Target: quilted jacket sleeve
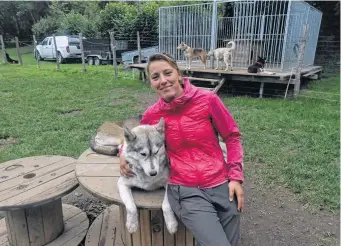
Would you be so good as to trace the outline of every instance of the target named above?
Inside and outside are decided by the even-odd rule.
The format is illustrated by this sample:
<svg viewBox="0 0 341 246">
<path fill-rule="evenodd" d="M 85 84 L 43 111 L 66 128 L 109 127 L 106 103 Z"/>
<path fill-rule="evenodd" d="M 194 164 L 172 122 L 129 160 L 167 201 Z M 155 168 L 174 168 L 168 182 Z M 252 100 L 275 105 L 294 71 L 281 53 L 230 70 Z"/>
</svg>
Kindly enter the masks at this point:
<svg viewBox="0 0 341 246">
<path fill-rule="evenodd" d="M 217 95 L 213 94 L 210 101 L 211 114 L 212 120 L 213 125 L 223 139 L 226 145 L 227 151 L 227 174 L 230 181 L 237 181 L 242 182 L 244 181 L 243 166 L 243 150 L 241 142 L 241 134 L 235 121 L 223 103 Z"/>
</svg>

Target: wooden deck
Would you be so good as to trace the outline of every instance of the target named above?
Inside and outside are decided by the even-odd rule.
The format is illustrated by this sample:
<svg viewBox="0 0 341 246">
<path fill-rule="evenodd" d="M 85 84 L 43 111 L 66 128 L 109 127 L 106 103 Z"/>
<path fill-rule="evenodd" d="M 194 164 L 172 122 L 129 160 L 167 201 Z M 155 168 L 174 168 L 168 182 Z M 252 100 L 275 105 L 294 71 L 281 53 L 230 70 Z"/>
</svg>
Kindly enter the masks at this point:
<svg viewBox="0 0 341 246">
<path fill-rule="evenodd" d="M 235 80 L 255 82 L 259 82 L 278 83 L 287 84 L 291 76 L 295 77 L 295 75 L 290 72 L 278 72 L 267 70 L 266 71 L 272 72 L 275 74 L 262 74 L 264 73 L 256 74 L 248 73 L 246 69 L 236 68 L 233 71 L 217 70 L 210 68 L 205 69 L 201 66 L 196 64 L 191 67 L 191 69 L 185 69 L 185 64 L 179 64 L 179 68 L 185 75 L 189 75 L 194 76 L 193 73 L 199 73 L 213 76 L 217 76 L 221 77 L 222 76 Z M 323 70 L 321 66 L 313 66 L 302 69 L 302 77 L 306 74 L 315 74 L 320 72 Z M 134 68 L 140 71 L 144 71 L 147 65 L 146 62 L 142 64 L 135 64 L 129 65 L 130 68 Z"/>
<path fill-rule="evenodd" d="M 290 77 L 294 78 L 296 76 L 290 72 L 279 72 L 268 70 L 264 70 L 267 72 L 272 72 L 275 74 L 267 74 L 263 73 L 257 74 L 248 73 L 247 69 L 235 68 L 233 71 L 217 70 L 209 68 L 204 69 L 202 65 L 197 64 L 193 64 L 190 70 L 185 69 L 185 64 L 179 64 L 179 67 L 183 74 L 187 76 L 207 78 L 216 79 L 224 77 L 229 80 L 241 81 L 265 83 L 273 83 L 288 84 Z M 301 75 L 304 77 L 305 73 L 311 75 L 320 73 L 324 69 L 320 66 L 313 66 L 302 69 Z M 130 65 L 128 67 L 137 69 L 142 72 L 145 70 L 147 64 L 134 64 Z M 294 84 L 293 80 L 290 84 Z"/>
<path fill-rule="evenodd" d="M 264 72 L 258 74 L 248 73 L 246 68 L 236 68 L 232 71 L 218 70 L 210 68 L 209 65 L 205 70 L 202 64 L 197 63 L 193 63 L 190 69 L 186 69 L 185 64 L 181 63 L 180 62 L 179 67 L 184 76 L 189 77 L 192 82 L 199 87 L 213 91 L 215 94 L 224 84 L 228 84 L 234 81 L 241 82 L 254 82 L 260 84 L 259 91 L 259 98 L 263 98 L 264 86 L 266 84 L 270 84 L 295 85 L 295 74 L 290 72 L 280 72 L 268 70 Z M 318 79 L 323 70 L 322 66 L 311 66 L 302 69 L 301 74 L 301 78 L 305 78 Z M 145 69 L 147 64 L 133 64 L 128 67 L 139 70 L 140 72 L 140 77 L 144 82 L 148 83 L 146 74 Z M 205 86 L 195 84 L 199 80 L 206 80 Z M 211 80 L 220 80 L 220 83 L 213 84 Z"/>
</svg>

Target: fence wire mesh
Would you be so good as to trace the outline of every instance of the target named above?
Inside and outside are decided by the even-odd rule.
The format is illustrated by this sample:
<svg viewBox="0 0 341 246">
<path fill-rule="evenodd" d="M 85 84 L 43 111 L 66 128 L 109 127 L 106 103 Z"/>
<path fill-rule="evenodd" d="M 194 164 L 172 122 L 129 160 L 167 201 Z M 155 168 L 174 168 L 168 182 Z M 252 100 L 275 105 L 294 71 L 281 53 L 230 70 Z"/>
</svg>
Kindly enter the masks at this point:
<svg viewBox="0 0 341 246">
<path fill-rule="evenodd" d="M 305 66 L 310 66 L 314 64 L 316 45 L 322 16 L 321 12 L 303 1 L 279 0 L 245 0 L 241 1 L 221 0 L 216 2 L 183 6 L 164 7 L 159 9 L 159 45 L 160 51 L 169 53 L 181 63 L 185 62 L 184 54 L 176 48 L 181 41 L 193 48 L 202 48 L 207 52 L 212 49 L 225 47 L 229 41 L 233 41 L 237 44 L 234 54 L 234 67 L 245 69 L 250 65 L 256 62 L 258 56 L 266 58 L 267 62 L 265 68 L 272 71 L 287 72 L 297 65 L 299 46 L 304 24 L 309 24 L 309 34 L 307 38 L 306 49 L 303 61 Z"/>
</svg>

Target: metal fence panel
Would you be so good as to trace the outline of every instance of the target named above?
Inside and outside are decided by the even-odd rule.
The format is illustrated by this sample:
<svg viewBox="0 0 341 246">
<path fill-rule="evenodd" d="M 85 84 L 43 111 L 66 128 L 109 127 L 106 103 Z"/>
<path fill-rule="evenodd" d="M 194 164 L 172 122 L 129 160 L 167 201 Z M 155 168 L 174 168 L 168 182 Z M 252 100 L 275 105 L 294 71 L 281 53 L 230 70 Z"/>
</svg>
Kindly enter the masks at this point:
<svg viewBox="0 0 341 246">
<path fill-rule="evenodd" d="M 171 7 L 161 7 L 159 10 L 159 46 L 161 52 L 166 52 L 174 57 L 178 61 L 184 61 L 184 57 L 183 53 L 176 49 L 179 44 L 183 42 L 192 47 L 203 48 L 206 50 L 210 50 L 211 34 L 211 23 L 212 3 L 207 4 L 198 4 L 181 6 Z"/>
<path fill-rule="evenodd" d="M 184 6 L 166 7 L 160 8 L 159 13 L 159 43 L 160 51 L 169 53 L 180 63 L 184 61 L 183 53 L 176 49 L 177 45 L 182 41 L 194 48 L 204 48 L 207 52 L 213 47 L 226 47 L 228 41 L 232 41 L 236 42 L 236 49 L 234 53 L 234 67 L 243 69 L 256 62 L 258 56 L 266 58 L 267 62 L 265 68 L 269 70 L 278 71 L 290 71 L 292 67 L 296 66 L 299 48 L 300 39 L 304 24 L 309 24 L 309 33 L 304 60 L 304 65 L 313 65 L 314 61 L 317 40 L 322 16 L 321 12 L 302 1 L 282 0 L 217 0 L 217 12 L 215 12 L 214 3 L 196 4 Z M 212 16 L 218 19 L 212 21 Z"/>
</svg>

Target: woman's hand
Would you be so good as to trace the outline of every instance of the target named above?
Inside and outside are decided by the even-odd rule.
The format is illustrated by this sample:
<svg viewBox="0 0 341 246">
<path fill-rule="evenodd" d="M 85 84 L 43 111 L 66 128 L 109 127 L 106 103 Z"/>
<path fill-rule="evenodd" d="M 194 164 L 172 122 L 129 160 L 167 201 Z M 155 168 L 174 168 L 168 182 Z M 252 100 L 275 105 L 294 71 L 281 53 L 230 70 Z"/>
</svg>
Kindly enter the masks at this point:
<svg viewBox="0 0 341 246">
<path fill-rule="evenodd" d="M 240 213 L 243 210 L 244 206 L 244 193 L 243 188 L 240 182 L 236 181 L 230 181 L 229 184 L 229 200 L 232 202 L 235 194 L 237 198 L 237 209 Z"/>
<path fill-rule="evenodd" d="M 128 178 L 134 176 L 134 172 L 130 169 L 128 164 L 124 157 L 125 156 L 120 155 L 120 173 L 121 175 L 126 177 Z"/>
</svg>

